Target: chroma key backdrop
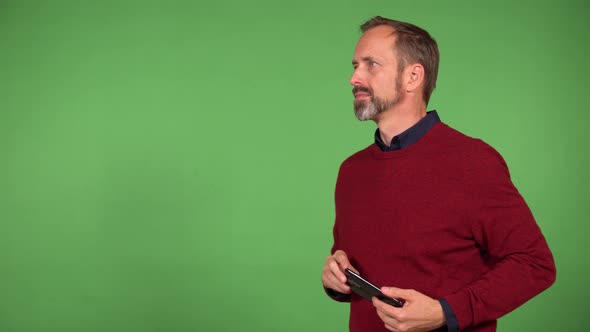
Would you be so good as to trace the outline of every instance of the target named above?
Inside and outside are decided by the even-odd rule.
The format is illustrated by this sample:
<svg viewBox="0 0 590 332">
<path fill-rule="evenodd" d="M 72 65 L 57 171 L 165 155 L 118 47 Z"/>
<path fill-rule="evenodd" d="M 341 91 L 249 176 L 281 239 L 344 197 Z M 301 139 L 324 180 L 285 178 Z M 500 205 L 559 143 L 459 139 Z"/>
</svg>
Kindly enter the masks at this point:
<svg viewBox="0 0 590 332">
<path fill-rule="evenodd" d="M 350 83 L 352 56 L 362 22 L 377 14 L 425 27 L 439 42 L 441 57 L 439 79 L 428 109 L 436 109 L 443 121 L 471 136 L 482 138 L 505 156 L 513 180 L 528 203 L 555 256 L 558 271 L 555 285 L 499 321 L 499 331 L 586 331 L 590 273 L 588 242 L 590 208 L 587 92 L 590 8 L 586 1 L 312 1 L 134 1 L 130 0 L 82 1 L 3 0 L 0 4 L 0 331 L 14 332 L 247 331 L 347 331 L 348 306 L 328 299 L 321 286 L 321 269 L 332 244 L 334 186 L 339 165 L 346 157 L 372 143 L 375 123 L 360 123 L 354 118 Z"/>
</svg>

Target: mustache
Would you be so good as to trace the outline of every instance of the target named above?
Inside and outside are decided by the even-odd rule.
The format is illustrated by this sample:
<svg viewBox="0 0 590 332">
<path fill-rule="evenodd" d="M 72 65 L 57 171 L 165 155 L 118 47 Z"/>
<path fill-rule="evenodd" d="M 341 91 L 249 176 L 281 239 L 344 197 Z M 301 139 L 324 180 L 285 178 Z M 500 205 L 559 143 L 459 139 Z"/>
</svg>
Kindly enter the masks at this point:
<svg viewBox="0 0 590 332">
<path fill-rule="evenodd" d="M 372 91 L 368 87 L 360 86 L 355 86 L 352 90 L 353 95 L 359 92 L 363 92 L 367 93 L 372 96 Z"/>
</svg>

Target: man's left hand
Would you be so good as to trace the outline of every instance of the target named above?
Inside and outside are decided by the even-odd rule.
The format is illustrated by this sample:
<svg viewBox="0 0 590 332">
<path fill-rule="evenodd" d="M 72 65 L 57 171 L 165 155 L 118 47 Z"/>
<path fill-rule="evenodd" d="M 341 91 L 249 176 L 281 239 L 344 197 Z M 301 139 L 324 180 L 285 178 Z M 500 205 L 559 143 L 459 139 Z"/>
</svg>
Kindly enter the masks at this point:
<svg viewBox="0 0 590 332">
<path fill-rule="evenodd" d="M 405 300 L 405 305 L 401 308 L 397 308 L 383 302 L 374 297 L 372 301 L 377 310 L 377 313 L 383 322 L 388 330 L 393 331 L 406 332 L 429 331 L 445 325 L 446 322 L 440 302 L 414 290 L 396 288 L 392 287 L 382 287 L 381 291 L 386 296 Z"/>
</svg>

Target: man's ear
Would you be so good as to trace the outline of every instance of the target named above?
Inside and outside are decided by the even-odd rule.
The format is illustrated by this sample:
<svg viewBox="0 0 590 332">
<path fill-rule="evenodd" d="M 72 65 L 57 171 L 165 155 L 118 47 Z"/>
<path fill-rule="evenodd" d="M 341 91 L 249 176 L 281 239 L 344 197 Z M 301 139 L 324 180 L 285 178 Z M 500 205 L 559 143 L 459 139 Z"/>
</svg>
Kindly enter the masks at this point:
<svg viewBox="0 0 590 332">
<path fill-rule="evenodd" d="M 415 92 L 422 84 L 424 80 L 424 68 L 421 64 L 417 63 L 411 65 L 407 67 L 406 75 L 406 92 Z"/>
</svg>

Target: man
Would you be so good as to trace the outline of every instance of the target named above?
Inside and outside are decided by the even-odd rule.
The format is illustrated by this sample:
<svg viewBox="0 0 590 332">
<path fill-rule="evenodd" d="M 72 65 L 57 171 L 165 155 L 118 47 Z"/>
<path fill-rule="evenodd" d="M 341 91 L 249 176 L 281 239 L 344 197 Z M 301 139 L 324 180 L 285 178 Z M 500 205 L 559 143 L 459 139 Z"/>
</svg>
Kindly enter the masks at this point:
<svg viewBox="0 0 590 332">
<path fill-rule="evenodd" d="M 435 111 L 425 112 L 437 78 L 439 54 L 436 42 L 425 30 L 410 24 L 375 16 L 361 26 L 362 34 L 354 53 L 353 62 L 354 71 L 350 80 L 353 87 L 355 114 L 359 120 L 374 120 L 378 127 L 375 133 L 375 143 L 346 159 L 340 167 L 335 193 L 336 213 L 332 253 L 327 259 L 322 272 L 322 281 L 328 295 L 338 301 L 351 301 L 349 331 L 496 331 L 496 319 L 516 308 L 551 285 L 555 279 L 555 268 L 552 255 L 541 232 L 525 202 L 512 183 L 505 162 L 495 150 L 480 140 L 466 136 L 442 123 Z M 405 300 L 402 308 L 393 307 L 375 298 L 370 302 L 351 292 L 344 272 L 348 267 L 376 285 L 387 285 L 381 290 L 387 296 Z"/>
</svg>

